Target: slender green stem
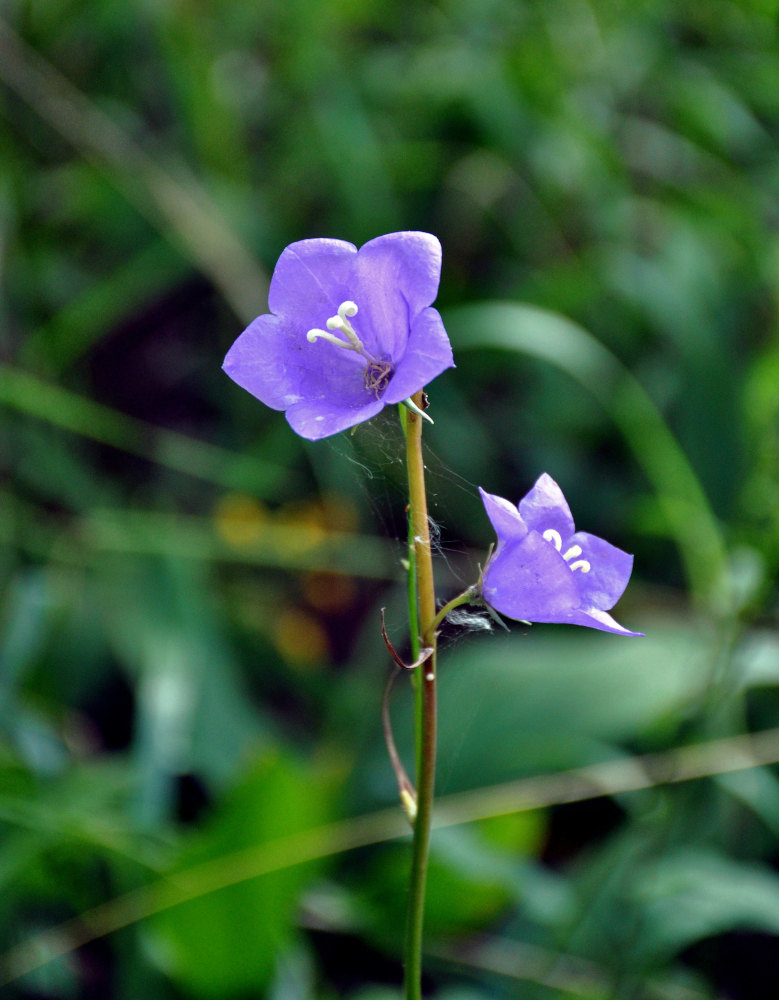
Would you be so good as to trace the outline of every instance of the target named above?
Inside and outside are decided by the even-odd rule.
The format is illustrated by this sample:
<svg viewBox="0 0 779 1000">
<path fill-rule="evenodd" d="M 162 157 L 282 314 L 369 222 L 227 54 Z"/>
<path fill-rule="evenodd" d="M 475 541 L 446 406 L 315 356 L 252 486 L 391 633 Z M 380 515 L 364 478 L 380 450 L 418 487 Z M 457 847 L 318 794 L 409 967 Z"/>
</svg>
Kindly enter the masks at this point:
<svg viewBox="0 0 779 1000">
<path fill-rule="evenodd" d="M 456 597 L 452 599 L 440 609 L 433 619 L 430 627 L 431 631 L 436 630 L 451 611 L 460 606 L 467 603 L 474 603 L 476 587 L 471 587 Z"/>
<path fill-rule="evenodd" d="M 420 654 L 419 612 L 417 586 L 417 566 L 413 518 L 411 514 L 411 503 L 407 509 L 408 519 L 408 557 L 407 590 L 409 633 L 412 659 L 416 661 Z M 415 743 L 415 776 L 421 771 L 421 741 L 418 737 L 422 730 L 423 710 L 422 688 L 417 671 L 410 677 L 414 694 L 414 731 L 417 736 Z M 411 411 L 401 403 L 398 407 L 401 425 L 406 439 L 408 434 L 408 421 Z"/>
<path fill-rule="evenodd" d="M 422 645 L 433 647 L 433 654 L 417 672 L 418 710 L 416 732 L 417 758 L 417 812 L 414 831 L 406 932 L 405 963 L 405 1000 L 421 1000 L 422 948 L 425 896 L 434 790 L 436 747 L 436 636 L 433 624 L 436 616 L 435 596 L 422 449 L 422 419 L 413 412 L 407 412 L 404 419 L 409 490 L 409 518 L 416 575 L 416 588 L 418 612 L 417 649 Z M 413 399 L 421 409 L 423 400 L 421 391 Z"/>
</svg>

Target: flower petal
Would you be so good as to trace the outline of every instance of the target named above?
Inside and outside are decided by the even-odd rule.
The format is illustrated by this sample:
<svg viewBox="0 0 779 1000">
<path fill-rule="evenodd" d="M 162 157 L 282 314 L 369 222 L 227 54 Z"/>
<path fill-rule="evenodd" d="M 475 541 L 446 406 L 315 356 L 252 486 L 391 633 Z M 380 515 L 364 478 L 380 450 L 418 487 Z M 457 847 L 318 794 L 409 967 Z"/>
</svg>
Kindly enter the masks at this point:
<svg viewBox="0 0 779 1000">
<path fill-rule="evenodd" d="M 335 401 L 325 396 L 314 399 L 306 399 L 291 406 L 286 413 L 287 420 L 294 431 L 308 440 L 318 440 L 354 426 L 375 416 L 383 407 L 382 401 L 369 396 L 365 405 L 344 406 L 340 400 Z"/>
<path fill-rule="evenodd" d="M 518 505 L 519 512 L 528 526 L 541 534 L 548 529 L 553 529 L 558 532 L 564 543 L 574 532 L 574 522 L 569 507 L 559 486 L 547 473 L 543 473 Z"/>
<path fill-rule="evenodd" d="M 223 369 L 230 378 L 265 404 L 281 411 L 299 399 L 298 380 L 295 374 L 283 360 L 288 352 L 288 331 L 283 321 L 275 316 L 265 314 L 254 320 L 233 343 L 224 360 Z"/>
<path fill-rule="evenodd" d="M 585 559 L 590 565 L 590 570 L 584 574 L 579 570 L 574 571 L 584 607 L 606 610 L 612 608 L 623 594 L 632 571 L 634 557 L 600 538 L 585 532 L 578 532 L 565 542 L 565 546 L 579 545 L 583 551 L 580 557 L 569 559 L 569 565 L 574 565 L 577 558 Z"/>
<path fill-rule="evenodd" d="M 425 308 L 413 323 L 405 352 L 398 362 L 393 376 L 390 380 L 383 398 L 385 404 L 399 403 L 426 386 L 429 382 L 446 369 L 454 366 L 451 346 L 439 313 L 434 308 Z"/>
<path fill-rule="evenodd" d="M 339 350 L 326 343 L 309 344 L 292 323 L 282 317 L 266 314 L 255 319 L 237 339 L 228 352 L 223 365 L 225 372 L 240 386 L 272 408 L 282 410 L 305 398 L 326 394 L 334 399 L 339 398 L 346 408 L 365 403 L 364 360 L 353 352 Z"/>
<path fill-rule="evenodd" d="M 568 623 L 597 629 L 621 635 L 633 637 L 643 637 L 645 633 L 632 632 L 619 625 L 606 611 L 593 608 L 576 611 L 567 619 Z"/>
<path fill-rule="evenodd" d="M 399 363 L 405 352 L 410 328 L 421 311 L 432 304 L 438 292 L 441 266 L 441 246 L 437 238 L 428 233 L 408 231 L 384 235 L 366 243 L 359 250 L 354 270 L 355 290 L 350 296 L 360 307 L 359 332 L 369 350 L 379 358 Z"/>
<path fill-rule="evenodd" d="M 284 250 L 274 270 L 269 292 L 270 313 L 257 318 L 237 339 L 225 358 L 224 367 L 229 377 L 274 409 L 287 409 L 290 424 L 304 436 L 315 440 L 370 418 L 385 405 L 408 397 L 453 363 L 451 348 L 438 312 L 429 307 L 437 292 L 441 265 L 441 246 L 433 235 L 417 232 L 401 232 L 379 237 L 358 250 L 353 244 L 334 239 L 311 239 L 293 243 Z M 341 310 L 348 301 L 356 303 L 357 309 Z M 307 335 L 312 329 L 318 332 L 310 342 Z M 341 318 L 329 325 L 337 313 Z"/>
<path fill-rule="evenodd" d="M 479 486 L 479 492 L 487 514 L 499 539 L 499 544 L 520 540 L 526 536 L 529 529 L 522 519 L 517 508 L 506 499 L 488 493 Z"/>
<path fill-rule="evenodd" d="M 293 243 L 283 251 L 275 267 L 270 286 L 268 298 L 270 312 L 293 320 L 304 338 L 310 328 L 322 328 L 344 300 L 355 298 L 349 289 L 354 286 L 353 270 L 357 257 L 357 248 L 348 242 L 332 239 L 310 239 Z"/>
<path fill-rule="evenodd" d="M 536 532 L 531 531 L 522 539 L 501 544 L 490 560 L 484 574 L 482 592 L 484 600 L 499 612 L 516 619 L 537 622 L 566 622 L 579 606 L 579 593 L 569 568 L 557 551 Z"/>
</svg>

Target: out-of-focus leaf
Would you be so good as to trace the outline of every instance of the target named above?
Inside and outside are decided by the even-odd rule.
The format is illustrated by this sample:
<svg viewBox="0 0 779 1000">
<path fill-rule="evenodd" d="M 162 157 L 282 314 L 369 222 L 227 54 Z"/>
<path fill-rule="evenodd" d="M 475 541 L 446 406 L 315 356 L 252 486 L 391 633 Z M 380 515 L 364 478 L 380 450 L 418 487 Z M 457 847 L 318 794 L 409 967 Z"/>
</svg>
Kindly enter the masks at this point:
<svg viewBox="0 0 779 1000">
<path fill-rule="evenodd" d="M 268 1000 L 318 1000 L 315 971 L 312 955 L 298 941 L 278 956 L 276 976 L 269 989 Z"/>
<path fill-rule="evenodd" d="M 729 930 L 758 930 L 779 935 L 779 878 L 766 866 L 736 860 L 703 848 L 678 851 L 645 867 L 636 884 L 637 897 L 642 905 L 644 924 L 641 947 L 646 953 L 667 958 L 696 941 Z"/>
<path fill-rule="evenodd" d="M 443 792 L 506 780 L 529 772 L 577 766 L 602 759 L 606 742 L 634 739 L 699 695 L 708 678 L 708 653 L 702 636 L 696 631 L 657 620 L 636 623 L 647 630 L 647 638 L 618 641 L 613 637 L 572 628 L 535 626 L 525 635 L 479 637 L 456 646 L 442 656 L 440 683 L 440 718 L 439 789 Z"/>
<path fill-rule="evenodd" d="M 504 872 L 473 864 L 473 859 L 464 860 L 446 851 L 434 849 L 429 862 L 425 932 L 434 937 L 483 931 L 513 901 L 513 891 L 503 880 Z M 394 845 L 382 851 L 374 863 L 363 869 L 363 884 L 354 887 L 355 897 L 359 902 L 360 922 L 363 932 L 390 953 L 396 953 L 401 946 L 407 899 L 405 885 L 408 875 L 408 848 Z"/>
<path fill-rule="evenodd" d="M 643 468 L 654 488 L 670 533 L 678 546 L 685 562 L 691 586 L 700 598 L 728 607 L 730 600 L 722 537 L 695 473 L 656 407 L 639 383 L 606 348 L 581 327 L 562 316 L 535 307 L 507 302 L 493 302 L 464 307 L 447 314 L 447 326 L 458 349 L 498 348 L 543 359 L 562 369 L 587 388 L 612 416 L 632 451 L 636 462 Z"/>
<path fill-rule="evenodd" d="M 145 825 L 170 815 L 173 777 L 191 772 L 217 788 L 230 779 L 239 763 L 266 741 L 269 727 L 242 692 L 237 667 L 216 621 L 208 594 L 208 577 L 187 569 L 183 563 L 129 560 L 117 568 L 111 561 L 104 566 L 105 618 L 113 645 L 129 672 L 137 678 L 137 705 L 134 747 L 140 775 L 138 817 Z"/>
<path fill-rule="evenodd" d="M 740 648 L 735 652 L 734 669 L 744 689 L 760 687 L 774 687 L 779 685 L 779 634 L 765 628 L 764 630 L 754 630 L 745 637 Z"/>
<path fill-rule="evenodd" d="M 756 767 L 746 772 L 719 776 L 717 780 L 722 787 L 728 790 L 733 797 L 744 804 L 758 816 L 774 836 L 779 836 L 779 780 L 769 769 Z"/>
<path fill-rule="evenodd" d="M 39 774 L 54 774 L 62 768 L 67 758 L 67 753 L 59 736 L 43 712 L 27 705 L 20 691 L 29 675 L 37 666 L 51 637 L 53 607 L 57 599 L 52 592 L 51 577 L 34 568 L 18 574 L 8 588 L 0 614 L 0 722 L 5 733 L 9 734 L 15 751 L 26 765 Z"/>
<path fill-rule="evenodd" d="M 155 961 L 182 987 L 199 997 L 219 997 L 266 988 L 275 971 L 277 959 L 292 939 L 295 908 L 300 893 L 315 872 L 310 864 L 269 874 L 180 905 L 154 918 L 147 932 L 147 942 Z M 324 821 L 331 806 L 329 781 L 314 770 L 304 768 L 281 756 L 261 760 L 181 852 L 177 866 L 182 869 L 292 834 Z M 168 873 L 175 882 L 175 868 Z"/>
<path fill-rule="evenodd" d="M 251 464 L 242 456 L 176 432 L 157 428 L 25 372 L 0 363 L 0 403 L 74 433 L 165 465 L 184 473 L 233 488 L 256 491 L 263 495 L 275 489 L 284 473 L 280 466 L 256 460 Z"/>
<path fill-rule="evenodd" d="M 160 293 L 174 281 L 183 279 L 187 267 L 167 244 L 160 240 L 143 247 L 122 267 L 95 283 L 68 303 L 48 324 L 31 334 L 25 342 L 22 358 L 37 366 L 45 359 L 46 368 L 56 375 L 66 370 L 104 335 L 109 325 L 117 325 L 146 302 L 151 294 Z"/>
</svg>

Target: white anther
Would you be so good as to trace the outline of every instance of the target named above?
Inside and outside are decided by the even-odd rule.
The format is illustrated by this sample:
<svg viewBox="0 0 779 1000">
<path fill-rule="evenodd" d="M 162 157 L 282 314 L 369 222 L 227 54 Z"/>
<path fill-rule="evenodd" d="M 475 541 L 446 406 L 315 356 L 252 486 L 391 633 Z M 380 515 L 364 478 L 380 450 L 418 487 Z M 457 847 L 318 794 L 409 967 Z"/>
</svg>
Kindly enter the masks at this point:
<svg viewBox="0 0 779 1000">
<path fill-rule="evenodd" d="M 363 348 L 361 342 L 355 337 L 356 342 L 355 344 L 350 336 L 348 342 L 336 336 L 332 333 L 314 328 L 308 331 L 306 335 L 308 342 L 313 343 L 319 339 L 323 339 L 339 347 L 349 350 L 354 350 L 363 353 Z"/>
<path fill-rule="evenodd" d="M 430 682 L 434 681 L 435 677 L 436 676 L 432 673 L 427 673 L 425 676 L 426 681 Z"/>
<path fill-rule="evenodd" d="M 581 555 L 583 550 L 580 545 L 573 545 L 564 553 L 563 558 L 568 561 Z"/>
<path fill-rule="evenodd" d="M 579 569 L 584 573 L 590 572 L 591 568 L 591 564 L 586 560 L 578 560 L 570 565 L 571 572 L 575 571 Z"/>
<path fill-rule="evenodd" d="M 340 305 L 336 315 L 329 318 L 326 322 L 328 331 L 338 331 L 343 334 L 346 340 L 336 337 L 331 333 L 314 329 L 308 332 L 307 339 L 312 343 L 318 339 L 325 339 L 338 346 L 361 353 L 367 358 L 369 357 L 366 352 L 364 346 L 347 318 L 356 315 L 358 308 L 354 302 L 347 300 Z"/>
<path fill-rule="evenodd" d="M 548 542 L 550 542 L 554 545 L 558 552 L 561 551 L 562 545 L 562 541 L 560 533 L 555 529 L 549 528 L 544 531 L 542 537 Z"/>
</svg>

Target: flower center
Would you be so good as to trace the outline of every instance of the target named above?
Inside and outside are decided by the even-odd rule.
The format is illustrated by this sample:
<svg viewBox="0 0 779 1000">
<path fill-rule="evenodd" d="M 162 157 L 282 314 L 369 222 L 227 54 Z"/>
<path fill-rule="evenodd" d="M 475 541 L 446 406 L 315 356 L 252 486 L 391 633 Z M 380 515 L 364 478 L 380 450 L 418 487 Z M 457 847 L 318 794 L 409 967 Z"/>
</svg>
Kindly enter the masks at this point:
<svg viewBox="0 0 779 1000">
<path fill-rule="evenodd" d="M 555 529 L 550 528 L 545 530 L 542 536 L 546 541 L 551 543 L 563 556 L 564 560 L 569 564 L 571 571 L 581 570 L 584 574 L 591 570 L 591 563 L 585 559 L 579 559 L 583 550 L 579 545 L 573 545 L 562 554 L 562 540 L 560 533 Z"/>
<path fill-rule="evenodd" d="M 381 362 L 371 361 L 366 367 L 364 373 L 365 388 L 374 393 L 377 400 L 386 388 L 392 374 L 392 365 L 388 362 Z"/>
<path fill-rule="evenodd" d="M 329 318 L 326 323 L 327 331 L 315 328 L 309 330 L 306 335 L 308 342 L 313 343 L 319 339 L 325 340 L 337 347 L 356 352 L 364 358 L 367 363 L 363 373 L 365 388 L 379 398 L 385 389 L 393 373 L 393 367 L 390 362 L 377 359 L 367 351 L 349 320 L 358 313 L 358 306 L 352 300 L 346 300 L 339 307 L 335 316 Z M 342 337 L 331 331 L 338 331 Z"/>
</svg>

